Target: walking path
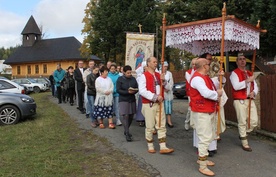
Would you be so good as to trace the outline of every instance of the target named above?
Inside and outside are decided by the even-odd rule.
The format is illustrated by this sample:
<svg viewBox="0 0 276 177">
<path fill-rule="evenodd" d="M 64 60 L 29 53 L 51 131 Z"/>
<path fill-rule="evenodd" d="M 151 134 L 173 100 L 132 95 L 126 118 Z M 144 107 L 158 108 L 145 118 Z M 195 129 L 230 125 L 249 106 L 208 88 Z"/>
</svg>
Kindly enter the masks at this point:
<svg viewBox="0 0 276 177">
<path fill-rule="evenodd" d="M 90 119 L 85 118 L 85 114 L 80 114 L 80 111 L 76 109 L 76 106 L 71 106 L 68 104 L 60 104 L 58 105 L 72 117 L 79 124 L 80 128 L 93 131 L 97 135 L 107 138 L 114 146 L 115 148 L 119 149 L 125 153 L 134 156 L 140 163 L 141 167 L 148 169 L 152 176 L 173 177 L 200 177 L 205 176 L 198 172 L 198 164 L 196 163 L 197 157 L 196 150 L 192 145 L 193 130 L 185 131 L 184 124 L 187 106 L 187 100 L 175 99 L 174 102 L 174 112 L 172 116 L 172 120 L 175 127 L 167 129 L 167 146 L 175 149 L 174 154 L 162 155 L 158 153 L 153 154 L 149 154 L 147 151 L 147 144 L 144 137 L 144 127 L 139 127 L 135 120 L 133 122 L 130 128 L 133 138 L 133 142 L 126 142 L 123 132 L 123 126 L 117 126 L 114 130 L 106 128 L 107 129 L 92 128 L 90 125 Z M 221 136 L 222 140 L 218 144 L 218 153 L 213 157 L 208 158 L 216 163 L 215 167 L 210 167 L 218 177 L 276 177 L 276 142 L 270 141 L 265 138 L 252 135 L 249 136 L 249 143 L 253 151 L 249 152 L 243 151 L 241 147 L 237 128 L 235 127 L 229 126 L 225 132 Z M 157 136 L 155 139 L 155 147 L 158 152 L 159 148 Z M 58 102 L 55 98 L 51 98 L 50 100 L 56 103 Z"/>
</svg>

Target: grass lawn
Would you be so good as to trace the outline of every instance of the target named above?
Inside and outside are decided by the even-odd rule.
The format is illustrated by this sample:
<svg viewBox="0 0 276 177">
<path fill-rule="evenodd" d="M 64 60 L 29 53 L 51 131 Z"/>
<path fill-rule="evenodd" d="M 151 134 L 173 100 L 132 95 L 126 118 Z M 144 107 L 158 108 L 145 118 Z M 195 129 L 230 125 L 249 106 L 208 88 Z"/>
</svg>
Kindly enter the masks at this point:
<svg viewBox="0 0 276 177">
<path fill-rule="evenodd" d="M 79 129 L 77 123 L 72 120 L 64 111 L 55 104 L 49 101 L 50 92 L 30 95 L 35 99 L 37 106 L 37 115 L 30 119 L 30 118 L 15 125 L 7 126 L 0 126 L 0 176 L 21 176 L 31 177 L 34 176 L 112 176 L 150 176 L 146 170 L 139 166 L 137 161 L 132 157 L 125 154 L 113 148 L 106 139 L 97 136 L 91 131 L 87 131 Z"/>
</svg>

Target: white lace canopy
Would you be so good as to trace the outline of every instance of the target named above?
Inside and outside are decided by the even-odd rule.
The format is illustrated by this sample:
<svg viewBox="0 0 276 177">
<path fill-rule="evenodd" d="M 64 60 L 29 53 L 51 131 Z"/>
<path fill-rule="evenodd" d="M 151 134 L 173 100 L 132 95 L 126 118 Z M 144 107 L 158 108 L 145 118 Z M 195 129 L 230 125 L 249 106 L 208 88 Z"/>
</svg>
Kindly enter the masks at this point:
<svg viewBox="0 0 276 177">
<path fill-rule="evenodd" d="M 207 52 L 213 54 L 220 53 L 221 43 L 222 27 L 222 23 L 221 18 L 216 18 L 206 21 L 202 20 L 202 21 L 181 24 L 177 25 L 167 26 L 166 29 L 166 46 L 174 48 L 178 48 L 182 50 L 185 50 L 194 54 L 199 55 Z M 225 46 L 224 51 L 241 51 L 259 49 L 259 44 L 260 30 L 254 26 L 238 20 L 234 17 L 225 19 Z"/>
</svg>

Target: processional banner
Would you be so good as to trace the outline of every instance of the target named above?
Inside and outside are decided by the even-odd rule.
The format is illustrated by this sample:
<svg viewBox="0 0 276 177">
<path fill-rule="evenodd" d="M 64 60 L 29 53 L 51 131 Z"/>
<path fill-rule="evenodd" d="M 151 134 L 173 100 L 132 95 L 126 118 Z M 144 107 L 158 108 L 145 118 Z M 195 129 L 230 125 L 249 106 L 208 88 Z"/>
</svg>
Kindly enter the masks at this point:
<svg viewBox="0 0 276 177">
<path fill-rule="evenodd" d="M 154 35 L 152 34 L 143 34 L 127 33 L 126 36 L 126 50 L 125 61 L 125 65 L 129 65 L 131 66 L 133 71 L 134 71 L 140 67 L 143 61 L 144 61 L 149 57 L 153 56 L 154 52 Z"/>
</svg>

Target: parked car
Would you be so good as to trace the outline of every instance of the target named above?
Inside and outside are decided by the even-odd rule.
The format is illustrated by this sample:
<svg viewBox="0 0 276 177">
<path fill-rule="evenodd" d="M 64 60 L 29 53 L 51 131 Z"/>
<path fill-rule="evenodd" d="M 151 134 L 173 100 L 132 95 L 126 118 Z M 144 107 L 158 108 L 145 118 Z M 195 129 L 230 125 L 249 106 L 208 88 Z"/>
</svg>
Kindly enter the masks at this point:
<svg viewBox="0 0 276 177">
<path fill-rule="evenodd" d="M 186 92 L 186 83 L 184 80 L 183 82 L 179 82 L 174 84 L 173 89 L 173 94 L 178 98 L 182 98 L 187 97 Z"/>
<path fill-rule="evenodd" d="M 25 118 L 36 114 L 36 107 L 37 107 L 35 102 L 34 99 L 29 96 L 24 94 L 10 93 L 4 93 L 0 92 L 0 125 L 8 125 L 15 124 L 20 120 Z"/>
<path fill-rule="evenodd" d="M 9 93 L 18 93 L 25 94 L 26 92 L 25 93 L 25 88 L 14 82 L 7 79 L 0 79 L 0 92 Z"/>
<path fill-rule="evenodd" d="M 4 79 L 7 80 L 9 79 L 3 76 L 0 76 L 0 79 Z"/>
<path fill-rule="evenodd" d="M 38 83 L 42 83 L 46 85 L 47 90 L 51 89 L 50 88 L 50 81 L 46 78 L 40 77 L 42 78 L 31 78 L 33 79 Z M 47 79 L 47 80 L 46 81 L 46 79 Z"/>
<path fill-rule="evenodd" d="M 15 79 L 11 80 L 21 85 L 23 85 L 29 88 L 30 87 L 34 88 L 33 89 L 33 92 L 38 93 L 42 91 L 46 91 L 47 89 L 46 84 L 41 83 L 37 83 L 34 79 L 30 78 L 17 78 L 19 79 Z"/>
</svg>

